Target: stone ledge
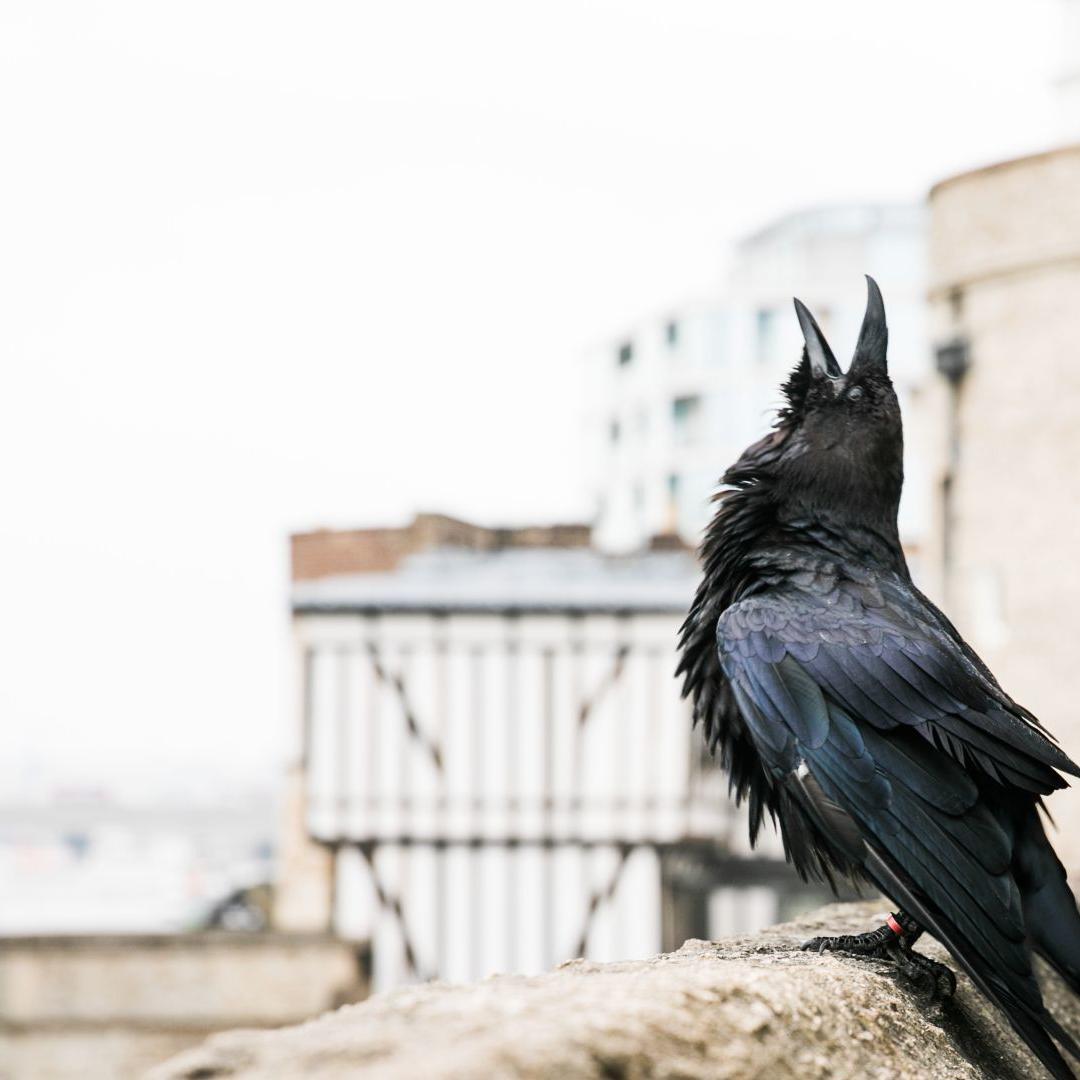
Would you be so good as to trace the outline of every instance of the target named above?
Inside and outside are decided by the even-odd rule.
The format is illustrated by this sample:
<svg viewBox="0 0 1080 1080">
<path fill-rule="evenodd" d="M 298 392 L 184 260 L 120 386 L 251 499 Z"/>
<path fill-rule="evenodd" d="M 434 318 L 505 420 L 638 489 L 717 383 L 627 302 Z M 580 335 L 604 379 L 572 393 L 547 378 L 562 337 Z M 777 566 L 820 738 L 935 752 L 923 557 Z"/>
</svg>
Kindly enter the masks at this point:
<svg viewBox="0 0 1080 1080">
<path fill-rule="evenodd" d="M 854 932 L 877 925 L 887 908 L 881 903 L 835 905 L 754 936 L 711 943 L 689 940 L 679 951 L 647 960 L 605 964 L 573 960 L 540 977 L 497 976 L 469 985 L 428 984 L 387 993 L 294 1027 L 268 1032 L 226 1032 L 150 1071 L 147 1080 L 182 1080 L 363 1077 L 378 1080 L 571 1077 L 727 1080 L 830 1077 L 834 1080 L 924 1080 L 934 1078 L 1025 1080 L 1042 1075 L 1040 1068 L 963 975 L 955 1001 L 941 1008 L 926 1005 L 896 985 L 888 965 L 799 952 L 798 942 L 817 933 Z M 1080 1004 L 1053 976 L 1042 979 L 1051 1008 L 1074 1035 L 1080 1035 Z M 926 942 L 924 952 L 947 960 L 937 943 Z"/>
</svg>

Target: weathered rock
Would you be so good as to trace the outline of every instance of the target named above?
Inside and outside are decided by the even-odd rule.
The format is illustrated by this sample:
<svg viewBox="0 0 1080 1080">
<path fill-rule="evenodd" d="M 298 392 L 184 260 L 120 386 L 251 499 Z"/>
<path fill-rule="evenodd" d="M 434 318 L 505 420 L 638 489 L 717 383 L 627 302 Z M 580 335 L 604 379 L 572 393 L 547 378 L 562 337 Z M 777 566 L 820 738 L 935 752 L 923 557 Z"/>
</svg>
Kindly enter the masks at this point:
<svg viewBox="0 0 1080 1080">
<path fill-rule="evenodd" d="M 1039 1066 L 963 975 L 954 1002 L 931 1007 L 896 983 L 889 965 L 798 951 L 798 942 L 821 932 L 855 932 L 879 924 L 884 903 L 832 905 L 803 919 L 753 936 L 715 943 L 688 941 L 678 952 L 643 961 L 601 964 L 573 960 L 540 977 L 498 976 L 470 985 L 430 984 L 394 991 L 290 1029 L 227 1032 L 153 1070 L 147 1080 L 181 1080 L 368 1077 L 377 1080 L 564 1077 L 781 1080 L 785 1078 L 912 1078 L 994 1078 L 1024 1080 L 1042 1075 Z M 1055 978 L 1043 972 L 1048 1003 L 1069 1030 L 1080 1036 L 1080 1004 Z M 926 942 L 922 950 L 939 959 L 948 959 L 936 943 Z"/>
</svg>

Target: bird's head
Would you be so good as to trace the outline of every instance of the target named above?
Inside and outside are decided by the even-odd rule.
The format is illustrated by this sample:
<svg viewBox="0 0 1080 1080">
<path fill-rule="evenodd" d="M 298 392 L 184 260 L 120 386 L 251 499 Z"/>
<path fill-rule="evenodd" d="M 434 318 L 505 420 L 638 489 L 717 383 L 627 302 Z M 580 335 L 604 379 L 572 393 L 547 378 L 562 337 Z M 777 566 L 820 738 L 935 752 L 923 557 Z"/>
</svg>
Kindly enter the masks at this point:
<svg viewBox="0 0 1080 1080">
<path fill-rule="evenodd" d="M 787 501 L 799 507 L 837 509 L 860 504 L 868 512 L 895 516 L 903 478 L 903 447 L 900 409 L 887 369 L 888 332 L 881 293 L 873 279 L 868 277 L 868 302 L 853 358 L 846 372 L 842 370 L 812 314 L 797 298 L 794 303 L 805 342 L 804 354 L 783 388 L 787 401 L 773 436 L 773 478 Z"/>
</svg>

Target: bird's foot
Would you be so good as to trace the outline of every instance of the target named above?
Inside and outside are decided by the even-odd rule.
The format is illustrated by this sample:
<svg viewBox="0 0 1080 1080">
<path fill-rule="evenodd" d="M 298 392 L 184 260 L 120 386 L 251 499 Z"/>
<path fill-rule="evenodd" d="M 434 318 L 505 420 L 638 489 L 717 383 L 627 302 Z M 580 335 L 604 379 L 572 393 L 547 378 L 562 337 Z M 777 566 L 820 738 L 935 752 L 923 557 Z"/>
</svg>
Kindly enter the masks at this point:
<svg viewBox="0 0 1080 1080">
<path fill-rule="evenodd" d="M 804 951 L 837 952 L 861 958 L 891 961 L 895 966 L 899 979 L 911 984 L 928 1002 L 937 1002 L 951 998 L 956 990 L 956 978 L 947 966 L 913 951 L 912 945 L 923 932 L 916 922 L 900 911 L 884 925 L 863 934 L 813 938 L 800 945 Z"/>
<path fill-rule="evenodd" d="M 953 998 L 957 985 L 955 975 L 948 966 L 911 950 L 911 946 L 901 939 L 889 946 L 890 959 L 895 963 L 898 977 L 909 984 L 930 1003 L 936 1003 Z"/>
<path fill-rule="evenodd" d="M 890 959 L 885 948 L 891 939 L 895 939 L 896 935 L 886 924 L 874 930 L 856 935 L 847 935 L 816 937 L 802 943 L 800 947 L 803 951 L 826 952 L 838 952 L 873 959 Z"/>
</svg>

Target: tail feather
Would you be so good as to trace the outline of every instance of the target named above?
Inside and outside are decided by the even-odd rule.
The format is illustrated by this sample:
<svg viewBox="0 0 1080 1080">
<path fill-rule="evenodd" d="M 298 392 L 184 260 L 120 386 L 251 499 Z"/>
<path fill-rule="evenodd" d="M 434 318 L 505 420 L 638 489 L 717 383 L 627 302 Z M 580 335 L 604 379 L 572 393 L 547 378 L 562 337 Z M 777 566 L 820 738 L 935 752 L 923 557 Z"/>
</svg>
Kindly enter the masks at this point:
<svg viewBox="0 0 1080 1080">
<path fill-rule="evenodd" d="M 1065 870 L 1049 842 L 1036 810 L 1033 806 L 1020 824 L 1014 848 L 1014 876 L 1020 890 L 1025 922 L 1034 950 L 1048 962 L 1075 993 L 1080 994 L 1080 912 L 1068 884 Z"/>
</svg>

